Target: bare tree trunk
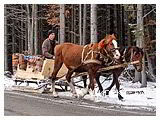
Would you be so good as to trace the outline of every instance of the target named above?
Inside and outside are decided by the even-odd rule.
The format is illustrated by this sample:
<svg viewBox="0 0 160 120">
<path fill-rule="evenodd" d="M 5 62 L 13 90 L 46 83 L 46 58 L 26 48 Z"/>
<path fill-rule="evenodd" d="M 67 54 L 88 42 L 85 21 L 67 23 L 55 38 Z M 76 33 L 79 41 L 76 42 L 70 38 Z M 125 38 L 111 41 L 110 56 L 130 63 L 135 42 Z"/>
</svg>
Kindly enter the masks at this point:
<svg viewBox="0 0 160 120">
<path fill-rule="evenodd" d="M 146 74 L 146 68 L 145 61 L 145 57 L 144 57 L 143 56 L 142 63 L 143 63 L 142 68 L 143 69 L 141 73 L 142 75 L 142 80 L 141 87 L 147 87 L 147 83 Z M 145 53 L 144 55 L 145 56 Z"/>
<path fill-rule="evenodd" d="M 30 38 L 31 34 L 30 30 L 31 30 L 30 16 L 29 4 L 26 4 L 27 12 L 27 20 L 28 26 L 27 24 L 28 32 L 28 51 L 30 55 L 31 53 L 31 38 L 30 40 L 31 36 Z"/>
<path fill-rule="evenodd" d="M 91 43 L 94 43 L 98 42 L 97 39 L 97 5 L 95 4 L 91 4 Z"/>
<path fill-rule="evenodd" d="M 107 5 L 107 9 L 106 16 L 107 20 L 106 18 L 106 34 L 109 34 L 111 29 L 110 26 L 111 22 L 110 21 L 111 18 L 110 13 L 110 5 L 111 4 Z"/>
<path fill-rule="evenodd" d="M 139 47 L 143 45 L 139 43 L 142 43 L 140 41 L 143 39 L 141 35 L 139 34 L 141 33 L 140 30 L 141 16 L 142 15 L 139 15 L 143 13 L 140 13 L 140 9 L 139 11 L 138 6 L 137 4 L 137 27 L 136 40 L 136 45 Z M 132 81 L 135 82 L 141 81 L 141 72 L 139 72 L 135 70 L 135 79 Z M 141 11 L 141 12 L 142 12 L 143 11 Z"/>
<path fill-rule="evenodd" d="M 141 25 L 140 27 L 141 19 L 141 15 L 139 15 L 143 13 L 140 13 L 140 9 L 139 11 L 138 6 L 137 4 L 137 27 L 136 40 L 136 45 L 139 47 L 143 45 L 139 43 L 142 43 L 140 41 L 143 39 L 141 35 L 139 34 L 141 33 L 140 30 Z M 135 70 L 135 79 L 132 81 L 135 82 L 141 81 L 141 72 L 139 72 Z M 141 12 L 142 12 L 143 11 L 141 11 Z"/>
<path fill-rule="evenodd" d="M 24 26 L 25 30 L 25 36 L 24 34 L 25 39 L 24 50 L 27 51 L 28 49 L 28 14 L 27 5 L 25 5 L 26 16 L 27 14 Z"/>
<path fill-rule="evenodd" d="M 132 82 L 134 83 L 140 81 L 141 81 L 141 72 L 138 72 L 136 69 L 135 72 L 135 80 L 134 78 Z"/>
<path fill-rule="evenodd" d="M 149 53 L 152 53 L 148 51 L 150 50 L 146 50 L 145 54 L 146 54 L 147 61 L 148 65 L 148 70 L 150 79 L 154 82 L 156 81 L 156 79 L 153 79 L 153 75 L 155 77 L 153 73 L 153 67 L 151 61 L 151 59 L 149 57 Z M 151 38 L 149 32 L 149 28 L 147 26 L 146 31 L 147 36 L 148 34 L 148 38 L 150 41 Z"/>
<path fill-rule="evenodd" d="M 74 18 L 73 21 L 74 19 L 73 24 L 74 24 L 73 29 L 73 33 L 77 33 L 76 32 L 76 4 L 73 6 L 75 6 L 74 10 L 74 14 L 73 15 Z M 76 38 L 75 34 L 73 34 L 73 40 L 76 45 Z"/>
<path fill-rule="evenodd" d="M 82 26 L 81 28 L 82 24 L 82 11 L 81 13 L 82 9 L 82 5 L 80 3 L 79 6 L 79 41 L 81 46 L 83 44 L 82 37 Z"/>
<path fill-rule="evenodd" d="M 5 7 L 4 10 L 4 70 L 7 71 L 8 69 L 8 61 L 7 54 L 8 56 L 7 47 L 8 49 L 7 40 L 7 17 L 6 12 L 7 14 L 6 9 L 6 4 L 3 6 Z"/>
<path fill-rule="evenodd" d="M 15 25 L 15 21 L 13 20 L 12 35 L 12 53 L 15 53 L 15 43 L 16 45 L 15 40 L 15 27 L 14 29 Z"/>
<path fill-rule="evenodd" d="M 34 29 L 34 46 L 35 52 L 34 52 L 36 56 L 38 53 L 38 46 L 37 33 L 37 27 L 38 29 L 37 20 L 38 20 L 37 17 L 37 5 L 36 4 L 32 5 L 34 6 L 34 26 L 35 24 Z"/>
<path fill-rule="evenodd" d="M 112 32 L 117 33 L 118 33 L 118 29 L 117 20 L 117 16 L 120 16 L 118 15 L 117 14 L 117 6 L 119 5 L 114 5 L 114 31 Z M 120 32 L 118 35 L 120 36 Z"/>
<path fill-rule="evenodd" d="M 147 50 L 146 53 L 145 52 L 148 64 L 149 71 L 152 75 L 153 73 L 153 69 L 150 58 L 149 57 Z"/>
<path fill-rule="evenodd" d="M 142 11 L 143 13 L 142 4 L 138 4 L 137 7 L 137 38 L 136 36 L 137 40 L 136 43 L 138 47 L 142 47 L 140 48 L 144 47 L 144 35 L 143 20 L 143 16 L 142 18 L 143 14 Z M 146 87 L 147 85 L 146 75 L 145 70 L 146 72 L 145 67 L 145 53 L 142 61 L 143 63 L 142 68 L 144 69 L 142 71 L 140 76 L 139 76 L 137 76 L 137 80 L 138 78 L 139 77 L 139 79 L 141 75 L 142 80 L 141 78 L 142 83 L 141 81 L 141 87 Z M 136 76 L 137 74 L 138 73 L 135 74 Z M 137 81 L 136 78 L 135 81 Z"/>
<path fill-rule="evenodd" d="M 20 21 L 21 31 L 20 35 L 21 37 L 21 51 L 24 51 L 24 38 L 23 34 L 24 28 L 23 24 L 24 22 L 23 18 L 24 18 L 23 14 L 21 14 L 21 23 Z M 23 10 L 22 3 L 21 5 L 21 9 Z"/>
<path fill-rule="evenodd" d="M 128 12 L 126 12 L 126 14 L 127 20 L 126 18 L 127 22 L 127 32 L 128 40 L 127 38 L 128 43 L 127 41 L 127 46 L 131 46 L 131 37 L 130 28 L 128 24 L 129 24 L 129 22 L 128 18 L 129 20 L 128 15 L 129 17 Z"/>
<path fill-rule="evenodd" d="M 86 4 L 84 4 L 83 13 L 83 45 L 87 44 L 86 43 L 86 11 L 87 13 L 86 8 Z"/>
<path fill-rule="evenodd" d="M 72 13 L 71 18 L 71 30 L 73 33 L 74 29 L 74 4 L 72 4 L 72 10 L 71 15 Z M 71 42 L 74 43 L 74 36 L 71 32 Z"/>
<path fill-rule="evenodd" d="M 32 17 L 31 22 L 31 26 L 30 29 L 31 27 L 30 33 L 31 31 L 30 41 L 31 39 L 31 53 L 33 56 L 34 52 L 34 15 L 35 9 L 34 8 L 34 4 L 32 4 L 32 12 L 31 17 Z"/>
<path fill-rule="evenodd" d="M 65 5 L 64 4 L 60 4 L 60 43 L 64 43 L 65 41 L 65 15 L 64 17 Z"/>
<path fill-rule="evenodd" d="M 120 6 L 122 10 L 121 13 L 122 11 L 121 23 L 122 21 L 121 26 L 122 34 L 121 35 L 121 39 L 124 46 L 126 46 L 126 42 L 123 42 L 123 41 L 125 38 L 125 30 L 126 32 L 125 27 L 125 23 L 124 25 L 125 19 L 124 7 L 125 6 L 121 5 Z"/>
<path fill-rule="evenodd" d="M 137 40 L 136 43 L 138 47 L 143 47 L 143 41 L 144 37 L 143 39 L 144 36 L 143 31 L 144 33 L 143 29 L 144 31 L 143 24 L 143 17 L 142 19 L 143 12 L 142 14 L 143 10 L 142 12 L 142 6 L 143 5 L 139 4 L 137 6 L 137 38 L 136 36 Z"/>
<path fill-rule="evenodd" d="M 21 33 L 22 27 L 19 33 L 20 34 L 16 34 L 19 36 L 18 42 L 19 44 L 17 48 L 19 53 L 22 53 L 23 51 L 21 46 L 22 44 L 21 45 L 22 38 L 21 37 Z M 17 23 L 16 24 L 16 25 L 21 27 L 21 21 Z"/>
</svg>

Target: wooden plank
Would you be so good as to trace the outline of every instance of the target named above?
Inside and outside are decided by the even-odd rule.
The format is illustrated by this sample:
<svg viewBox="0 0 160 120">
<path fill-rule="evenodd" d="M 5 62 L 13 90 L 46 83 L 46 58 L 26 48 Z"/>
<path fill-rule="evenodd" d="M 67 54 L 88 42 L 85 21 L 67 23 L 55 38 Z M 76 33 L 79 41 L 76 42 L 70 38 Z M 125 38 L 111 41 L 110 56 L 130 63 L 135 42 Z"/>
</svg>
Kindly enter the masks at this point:
<svg viewBox="0 0 160 120">
<path fill-rule="evenodd" d="M 133 64 L 131 65 L 139 63 L 139 61 L 135 61 L 133 62 L 125 63 L 116 65 L 103 68 L 102 68 L 97 72 L 107 71 L 108 70 L 115 69 L 123 67 L 127 67 L 129 64 Z"/>
<path fill-rule="evenodd" d="M 19 69 L 19 67 L 18 67 L 16 72 L 15 75 L 16 78 L 27 79 L 33 79 L 37 80 L 35 79 L 42 80 L 46 78 L 46 77 L 50 77 L 53 71 L 54 67 L 54 63 L 55 61 L 51 59 L 45 59 L 43 65 L 42 70 L 41 72 L 35 71 L 33 71 L 33 68 L 29 68 L 28 65 L 26 71 L 24 70 Z M 66 74 L 68 70 L 64 64 L 63 64 L 57 75 L 57 77 L 60 77 L 66 75 Z"/>
<path fill-rule="evenodd" d="M 44 76 L 40 73 L 42 72 L 35 72 L 29 71 L 25 70 L 27 71 L 23 70 L 17 70 L 15 74 L 15 77 L 18 78 L 27 79 L 31 79 L 35 78 L 41 80 L 39 79 L 44 79 Z"/>
<path fill-rule="evenodd" d="M 131 65 L 139 63 L 139 61 L 133 61 L 135 62 L 130 62 L 116 65 L 111 66 L 103 68 L 102 67 L 99 71 L 98 69 L 98 72 L 108 71 L 107 70 L 115 69 L 123 67 L 126 67 L 130 64 Z M 79 76 L 88 75 L 88 73 L 86 72 L 82 72 L 84 73 L 80 73 L 76 75 L 73 75 L 72 78 L 79 77 Z"/>
<path fill-rule="evenodd" d="M 46 77 L 52 76 L 50 75 L 52 74 L 54 67 L 54 63 L 55 61 L 51 59 L 46 59 L 44 62 L 44 64 L 42 70 L 42 75 Z M 66 74 L 68 70 L 64 64 L 63 64 L 57 75 L 57 77 L 60 77 L 66 75 Z"/>
</svg>

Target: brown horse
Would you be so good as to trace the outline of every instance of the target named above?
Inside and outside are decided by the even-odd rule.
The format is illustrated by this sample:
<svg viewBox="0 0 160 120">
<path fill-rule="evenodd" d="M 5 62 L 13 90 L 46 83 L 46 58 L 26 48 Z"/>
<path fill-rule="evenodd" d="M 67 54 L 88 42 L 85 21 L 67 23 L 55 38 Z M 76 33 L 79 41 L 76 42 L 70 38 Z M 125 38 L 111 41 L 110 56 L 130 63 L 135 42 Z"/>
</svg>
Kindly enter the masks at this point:
<svg viewBox="0 0 160 120">
<path fill-rule="evenodd" d="M 125 62 L 131 62 L 139 60 L 140 62 L 137 64 L 135 64 L 133 65 L 138 72 L 142 71 L 142 62 L 143 52 L 141 48 L 135 46 L 131 46 L 127 48 L 120 48 L 120 50 L 119 50 L 121 55 L 120 59 L 116 60 L 116 62 L 113 62 L 112 66 L 113 65 L 114 65 L 118 63 L 119 64 L 123 64 Z M 99 80 L 99 78 L 102 74 L 103 73 L 112 73 L 113 75 L 113 80 L 111 84 L 108 88 L 105 89 L 106 93 L 106 95 L 108 95 L 110 90 L 111 90 L 111 89 L 116 83 L 116 87 L 118 91 L 118 96 L 119 100 L 122 100 L 123 98 L 121 94 L 120 95 L 120 91 L 119 89 L 120 85 L 118 79 L 118 78 L 124 70 L 126 68 L 116 68 L 118 69 L 108 70 L 110 71 L 105 71 L 101 73 L 97 73 L 96 80 L 97 83 L 100 91 L 101 93 L 103 92 L 103 88 Z M 84 84 L 85 88 L 86 86 L 86 81 L 87 77 L 85 76 L 83 76 Z"/>
<path fill-rule="evenodd" d="M 55 61 L 54 70 L 52 74 L 52 86 L 53 94 L 56 98 L 57 97 L 57 93 L 55 91 L 55 80 L 57 80 L 56 76 L 62 65 L 64 63 L 68 70 L 66 77 L 66 79 L 68 83 L 71 88 L 72 92 L 75 97 L 77 97 L 77 94 L 71 80 L 71 77 L 74 72 L 88 72 L 90 81 L 88 87 L 82 96 L 84 96 L 88 91 L 91 87 L 92 92 L 94 90 L 94 86 L 96 75 L 97 70 L 101 67 L 102 67 L 102 63 L 105 58 L 103 56 L 115 59 L 119 59 L 120 58 L 120 54 L 118 50 L 117 49 L 117 45 L 116 38 L 113 33 L 112 35 L 108 35 L 102 40 L 98 43 L 91 44 L 83 46 L 78 45 L 70 43 L 64 43 L 56 46 L 55 49 Z"/>
</svg>

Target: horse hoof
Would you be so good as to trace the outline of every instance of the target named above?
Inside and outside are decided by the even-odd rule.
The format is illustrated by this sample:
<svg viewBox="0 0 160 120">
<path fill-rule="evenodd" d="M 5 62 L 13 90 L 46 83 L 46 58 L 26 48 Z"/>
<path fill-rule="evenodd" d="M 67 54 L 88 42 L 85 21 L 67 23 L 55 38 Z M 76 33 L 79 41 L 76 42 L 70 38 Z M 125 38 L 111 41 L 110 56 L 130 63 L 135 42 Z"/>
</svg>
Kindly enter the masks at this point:
<svg viewBox="0 0 160 120">
<path fill-rule="evenodd" d="M 78 98 L 80 99 L 84 98 L 85 95 L 83 94 L 78 94 Z"/>
<path fill-rule="evenodd" d="M 84 88 L 86 89 L 82 89 L 78 94 L 78 97 L 81 98 L 82 98 L 88 93 L 89 93 L 88 89 Z"/>
<path fill-rule="evenodd" d="M 109 90 L 106 90 L 106 95 L 109 95 Z"/>
<path fill-rule="evenodd" d="M 53 97 L 56 98 L 58 98 L 59 97 L 57 93 L 53 93 Z"/>
<path fill-rule="evenodd" d="M 72 94 L 72 97 L 77 98 L 78 98 L 78 95 L 76 94 Z"/>
<path fill-rule="evenodd" d="M 78 98 L 80 100 L 81 100 L 85 97 L 80 95 L 79 95 Z"/>
<path fill-rule="evenodd" d="M 123 101 L 124 98 L 119 94 L 118 95 L 119 100 Z"/>
<path fill-rule="evenodd" d="M 59 98 L 59 96 L 57 95 L 53 95 L 54 98 Z"/>
<path fill-rule="evenodd" d="M 100 92 L 101 96 L 105 97 L 106 96 L 105 91 L 101 91 L 103 92 Z"/>
</svg>

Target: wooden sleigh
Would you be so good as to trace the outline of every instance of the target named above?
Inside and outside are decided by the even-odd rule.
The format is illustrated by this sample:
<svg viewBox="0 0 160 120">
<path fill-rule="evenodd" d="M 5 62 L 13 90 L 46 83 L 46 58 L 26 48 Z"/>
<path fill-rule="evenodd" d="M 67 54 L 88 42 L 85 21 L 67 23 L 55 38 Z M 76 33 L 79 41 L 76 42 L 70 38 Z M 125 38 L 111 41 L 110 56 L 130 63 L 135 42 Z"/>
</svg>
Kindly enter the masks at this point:
<svg viewBox="0 0 160 120">
<path fill-rule="evenodd" d="M 13 90 L 23 91 L 28 92 L 36 92 L 40 93 L 47 92 L 49 91 L 48 86 L 49 85 L 51 85 L 51 80 L 49 78 L 51 75 L 53 71 L 54 67 L 54 60 L 49 59 L 45 59 L 47 60 L 44 60 L 41 72 L 35 71 L 34 70 L 32 67 L 27 66 L 26 70 L 23 70 L 19 68 L 19 64 L 16 71 L 14 75 L 15 80 L 14 78 L 15 85 L 13 85 Z M 67 86 L 68 86 L 67 82 L 65 80 L 65 76 L 68 70 L 64 64 L 63 64 L 57 75 L 58 78 L 60 78 L 57 82 L 56 80 L 56 85 L 60 86 L 63 90 L 67 90 Z M 135 64 L 139 63 L 139 61 L 135 61 L 133 62 L 127 63 L 115 65 L 114 66 L 110 66 L 103 68 L 102 68 L 97 72 L 100 72 L 105 71 L 122 67 L 126 67 L 130 64 Z M 87 72 L 85 72 L 81 73 L 72 75 L 72 78 L 75 78 L 80 76 L 87 75 Z M 29 85 L 30 83 L 34 83 L 37 84 L 37 87 L 34 87 L 34 88 Z M 22 83 L 26 83 L 26 86 L 21 86 Z"/>
<path fill-rule="evenodd" d="M 19 68 L 19 64 L 17 67 L 17 70 L 15 71 L 14 78 L 15 85 L 13 86 L 13 90 L 16 90 L 30 92 L 39 92 L 41 93 L 45 91 L 46 89 L 47 91 L 47 85 L 52 82 L 51 81 L 49 78 L 51 75 L 53 71 L 54 65 L 54 60 L 49 59 L 45 59 L 47 60 L 44 60 L 41 72 L 37 71 L 35 71 L 33 67 L 29 67 L 28 64 L 26 70 L 23 70 Z M 67 69 L 65 65 L 63 63 L 62 67 L 58 73 L 57 76 L 62 78 L 63 80 L 66 73 L 67 73 Z M 56 84 L 60 86 L 62 88 L 63 88 L 62 85 L 66 87 L 64 88 L 67 89 L 67 83 L 63 82 L 65 80 L 61 81 L 61 84 L 58 83 L 60 82 L 56 82 Z M 38 85 L 38 86 L 34 88 L 29 85 L 30 83 L 34 83 Z M 21 86 L 22 83 L 26 83 L 26 86 Z"/>
</svg>

